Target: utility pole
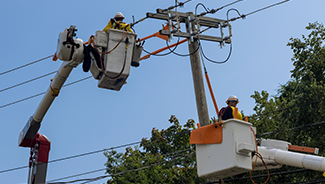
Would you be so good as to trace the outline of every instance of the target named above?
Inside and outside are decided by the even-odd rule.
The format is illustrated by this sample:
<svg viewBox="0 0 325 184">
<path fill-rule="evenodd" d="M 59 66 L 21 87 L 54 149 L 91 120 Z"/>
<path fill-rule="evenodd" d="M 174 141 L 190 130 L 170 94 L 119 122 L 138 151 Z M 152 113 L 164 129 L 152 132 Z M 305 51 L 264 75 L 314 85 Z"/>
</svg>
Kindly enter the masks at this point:
<svg viewBox="0 0 325 184">
<path fill-rule="evenodd" d="M 206 97 L 205 95 L 205 91 L 203 77 L 200 58 L 199 44 L 198 39 L 191 38 L 193 39 L 188 39 L 188 45 L 190 56 L 190 58 L 192 73 L 194 88 L 195 93 L 197 110 L 199 119 L 199 122 L 201 126 L 209 125 L 210 124 L 209 120 L 209 116 Z M 187 33 L 192 33 L 196 31 L 195 26 L 195 24 L 191 20 L 187 19 L 186 23 L 186 27 Z M 193 13 L 188 13 L 188 17 L 191 19 L 193 15 Z"/>
<path fill-rule="evenodd" d="M 198 19 L 199 25 L 204 26 L 211 28 L 220 28 L 219 24 L 227 25 L 225 20 L 223 20 L 201 16 L 196 19 L 193 14 L 193 12 L 189 12 L 185 13 L 166 10 L 161 9 L 157 9 L 157 13 L 147 13 L 147 18 L 153 18 L 162 20 L 173 21 L 177 21 L 177 16 L 179 23 L 186 23 L 186 33 L 182 32 L 178 32 L 174 30 L 161 30 L 160 34 L 164 35 L 168 35 L 170 37 L 175 36 L 186 37 L 188 40 L 188 44 L 193 80 L 196 102 L 197 109 L 199 120 L 200 126 L 210 125 L 209 115 L 207 106 L 207 102 L 205 94 L 204 84 L 200 58 L 199 44 L 198 39 L 217 42 L 222 43 L 231 43 L 230 38 L 226 40 L 223 38 L 205 35 L 199 35 L 196 29 L 194 21 Z"/>
</svg>

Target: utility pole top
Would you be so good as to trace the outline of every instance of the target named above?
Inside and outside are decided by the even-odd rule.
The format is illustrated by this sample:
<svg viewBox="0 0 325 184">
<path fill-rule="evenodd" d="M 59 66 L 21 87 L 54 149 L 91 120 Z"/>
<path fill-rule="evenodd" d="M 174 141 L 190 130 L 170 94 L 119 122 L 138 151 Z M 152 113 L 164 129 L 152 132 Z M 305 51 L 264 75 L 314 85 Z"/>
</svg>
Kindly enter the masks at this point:
<svg viewBox="0 0 325 184">
<path fill-rule="evenodd" d="M 199 39 L 201 40 L 217 42 L 230 44 L 231 42 L 231 36 L 227 37 L 223 37 L 223 34 L 222 28 L 229 26 L 229 23 L 225 20 L 223 20 L 215 18 L 200 16 L 196 17 L 194 16 L 193 12 L 187 12 L 185 13 L 177 11 L 173 11 L 161 9 L 156 9 L 156 13 L 152 13 L 148 12 L 146 15 L 147 18 L 151 18 L 155 19 L 164 20 L 178 21 L 178 22 L 187 24 L 189 18 L 189 22 L 195 22 L 195 24 L 200 26 L 201 27 L 216 28 L 220 28 L 222 36 L 222 37 L 218 37 L 199 34 L 195 32 L 193 32 L 190 36 L 189 33 L 185 33 L 180 31 L 172 30 L 160 30 L 160 34 L 163 35 L 171 35 L 171 33 L 176 36 L 190 38 L 191 36 L 195 39 Z"/>
<path fill-rule="evenodd" d="M 230 44 L 231 42 L 231 33 L 230 24 L 225 20 L 201 16 L 196 16 L 191 12 L 186 12 L 186 13 L 167 10 L 161 9 L 157 9 L 155 13 L 147 13 L 147 18 L 152 18 L 157 19 L 164 20 L 168 21 L 169 30 L 160 30 L 160 35 L 168 35 L 170 41 L 174 36 L 182 37 L 186 37 L 188 40 L 189 53 L 191 64 L 196 103 L 200 126 L 210 125 L 210 123 L 205 92 L 202 70 L 199 51 L 200 47 L 199 40 L 204 40 L 216 42 L 219 42 L 222 47 L 225 43 Z M 205 31 L 200 31 L 201 26 L 209 27 L 206 29 L 213 28 L 219 28 L 221 33 L 221 37 L 209 36 L 200 34 Z M 224 38 L 223 28 L 229 26 L 229 36 Z M 180 31 L 180 23 L 186 23 L 186 33 Z M 174 24 L 171 22 L 176 21 L 178 26 L 176 30 Z"/>
</svg>

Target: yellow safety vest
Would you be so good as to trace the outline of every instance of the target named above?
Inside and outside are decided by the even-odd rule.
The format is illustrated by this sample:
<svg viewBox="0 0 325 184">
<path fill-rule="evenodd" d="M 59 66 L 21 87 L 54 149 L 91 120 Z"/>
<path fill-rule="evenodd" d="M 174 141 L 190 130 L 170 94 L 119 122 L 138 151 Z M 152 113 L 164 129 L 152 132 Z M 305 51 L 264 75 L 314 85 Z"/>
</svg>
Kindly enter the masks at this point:
<svg viewBox="0 0 325 184">
<path fill-rule="evenodd" d="M 238 109 L 237 118 L 237 119 L 242 120 L 243 120 L 241 113 L 240 113 Z M 235 116 L 234 115 L 235 111 L 235 107 L 230 106 L 232 109 L 232 114 L 234 118 Z"/>
<path fill-rule="evenodd" d="M 117 24 L 114 22 L 112 23 L 111 19 L 103 30 L 105 32 L 106 32 L 110 29 L 112 29 L 125 30 L 129 32 L 134 32 L 130 29 L 130 25 L 126 23 L 122 22 L 116 22 L 120 24 L 119 25 L 118 27 Z"/>
</svg>

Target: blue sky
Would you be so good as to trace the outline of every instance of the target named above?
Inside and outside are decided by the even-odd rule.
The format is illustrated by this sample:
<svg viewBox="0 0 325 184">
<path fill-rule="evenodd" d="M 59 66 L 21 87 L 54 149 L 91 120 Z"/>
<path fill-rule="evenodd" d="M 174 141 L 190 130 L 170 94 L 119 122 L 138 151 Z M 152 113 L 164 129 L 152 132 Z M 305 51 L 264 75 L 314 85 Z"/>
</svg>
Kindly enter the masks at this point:
<svg viewBox="0 0 325 184">
<path fill-rule="evenodd" d="M 144 137 L 149 137 L 153 127 L 160 129 L 169 127 L 168 118 L 175 114 L 183 124 L 190 118 L 198 122 L 190 62 L 189 57 L 181 57 L 171 54 L 163 57 L 153 56 L 149 59 L 142 61 L 139 68 L 131 68 L 127 84 L 118 92 L 97 88 L 97 80 L 91 79 L 63 88 L 44 118 L 39 132 L 47 136 L 52 142 L 49 161 L 79 154 L 139 141 Z M 228 62 L 220 65 L 205 61 L 216 97 L 219 108 L 225 105 L 225 101 L 229 95 L 236 94 L 240 101 L 238 107 L 247 115 L 252 114 L 255 103 L 250 96 L 256 91 L 266 90 L 272 95 L 276 95 L 276 89 L 290 79 L 290 72 L 293 68 L 291 60 L 292 52 L 286 45 L 291 37 L 298 38 L 309 33 L 305 29 L 308 23 L 317 21 L 323 23 L 325 2 L 321 0 L 306 1 L 302 0 L 292 0 L 286 3 L 249 16 L 243 20 L 238 20 L 232 23 L 233 33 L 233 52 Z M 102 30 L 110 19 L 118 11 L 124 12 L 125 22 L 131 23 L 133 14 L 136 20 L 146 16 L 146 12 L 154 12 L 158 8 L 166 8 L 174 4 L 174 1 L 125 0 L 120 3 L 113 1 L 61 1 L 1 1 L 1 23 L 0 33 L 2 42 L 0 48 L 1 62 L 0 73 L 53 54 L 56 50 L 57 35 L 72 24 L 78 28 L 77 36 L 85 41 L 98 30 Z M 1 157 L 0 171 L 7 169 L 28 165 L 29 149 L 18 147 L 18 135 L 29 118 L 35 111 L 43 96 L 41 96 L 0 109 L 1 123 L 0 133 Z M 50 180 L 103 168 L 106 160 L 102 152 L 91 155 L 49 164 L 47 178 Z M 62 62 L 48 59 L 36 64 L 0 76 L 0 90 L 59 69 Z M 38 80 L 0 93 L 0 106 L 22 99 L 47 90 L 52 75 Z M 280 1 L 272 0 L 245 0 L 208 17 L 226 19 L 226 11 L 230 8 L 235 8 L 244 14 Z M 139 38 L 147 36 L 159 30 L 165 22 L 161 20 L 148 19 L 134 27 Z M 205 54 L 213 60 L 222 61 L 228 56 L 229 46 L 221 49 L 218 43 L 202 42 Z M 27 183 L 28 169 L 0 173 L 0 183 Z M 184 12 L 195 11 L 196 4 L 200 2 L 209 8 L 218 8 L 230 2 L 225 0 L 211 1 L 204 0 L 200 1 L 193 0 L 178 10 Z M 153 51 L 167 45 L 164 41 L 153 37 L 144 44 L 146 50 Z M 71 74 L 67 83 L 92 75 L 83 72 L 80 65 Z M 206 88 L 210 117 L 215 116 L 213 104 Z M 70 180 L 102 176 L 104 171 L 71 179 Z M 182 54 L 189 53 L 186 42 L 175 51 Z M 207 31 L 207 35 L 220 36 L 220 29 Z M 198 12 L 203 12 L 203 8 L 199 7 Z M 94 183 L 104 183 L 105 179 Z M 231 12 L 230 17 L 238 16 Z M 123 147 L 117 151 L 124 151 Z"/>
</svg>

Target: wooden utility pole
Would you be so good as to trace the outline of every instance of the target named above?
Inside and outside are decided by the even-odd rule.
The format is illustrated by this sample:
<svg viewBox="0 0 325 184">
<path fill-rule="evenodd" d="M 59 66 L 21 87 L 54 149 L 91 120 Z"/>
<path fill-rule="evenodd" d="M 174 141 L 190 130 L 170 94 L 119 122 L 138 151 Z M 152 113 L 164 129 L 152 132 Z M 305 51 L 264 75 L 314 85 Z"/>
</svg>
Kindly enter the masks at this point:
<svg viewBox="0 0 325 184">
<path fill-rule="evenodd" d="M 157 9 L 157 13 L 147 13 L 147 18 L 154 18 L 156 19 L 177 21 L 176 17 L 178 17 L 178 21 L 186 24 L 186 29 L 187 33 L 180 32 L 176 32 L 172 33 L 168 30 L 161 30 L 159 34 L 171 36 L 171 34 L 176 36 L 185 37 L 188 39 L 188 43 L 193 80 L 197 109 L 199 120 L 200 126 L 210 125 L 209 115 L 208 111 L 204 85 L 200 57 L 199 44 L 198 39 L 219 42 L 231 43 L 231 39 L 224 40 L 223 38 L 211 36 L 203 35 L 198 36 L 197 30 L 195 28 L 193 12 L 188 12 L 186 13 L 170 11 L 159 9 Z M 219 28 L 221 24 L 225 25 L 226 21 L 218 19 L 206 17 L 198 17 L 200 26 L 206 26 L 212 28 Z"/>
<path fill-rule="evenodd" d="M 194 88 L 195 93 L 197 110 L 199 119 L 199 122 L 201 126 L 209 125 L 210 124 L 209 120 L 209 116 L 206 97 L 205 95 L 205 91 L 202 72 L 200 56 L 199 45 L 198 39 L 193 39 L 193 43 L 189 38 L 188 41 L 188 45 L 190 56 L 190 58 L 192 73 Z M 194 23 L 187 19 L 186 23 L 186 27 L 187 33 L 190 33 L 196 31 Z M 189 13 L 189 17 L 190 17 L 194 14 L 193 13 Z"/>
</svg>

